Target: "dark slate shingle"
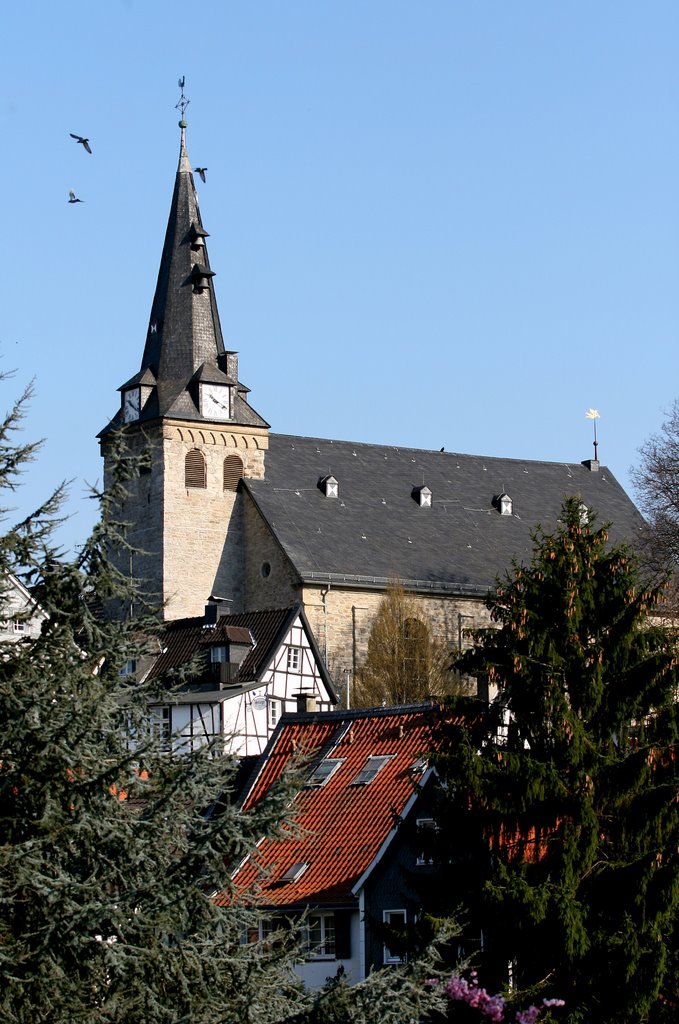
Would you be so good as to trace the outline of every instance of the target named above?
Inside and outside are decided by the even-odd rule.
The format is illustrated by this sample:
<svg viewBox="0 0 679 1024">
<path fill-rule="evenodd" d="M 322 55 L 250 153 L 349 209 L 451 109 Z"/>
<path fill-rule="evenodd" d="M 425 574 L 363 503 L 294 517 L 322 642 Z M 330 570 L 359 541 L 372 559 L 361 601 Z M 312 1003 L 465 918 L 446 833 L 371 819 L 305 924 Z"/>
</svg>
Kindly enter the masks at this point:
<svg viewBox="0 0 679 1024">
<path fill-rule="evenodd" d="M 272 434 L 266 460 L 266 479 L 243 482 L 303 581 L 347 578 L 347 582 L 383 583 L 396 577 L 420 588 L 473 594 L 486 591 L 513 560 L 529 561 L 533 545 L 532 534 L 538 524 L 552 532 L 565 498 L 576 495 L 598 515 L 598 522 L 612 522 L 611 539 L 634 543 L 643 525 L 642 517 L 608 468 L 593 472 L 585 465 L 487 457 L 295 436 Z M 317 484 L 330 473 L 339 481 L 339 499 L 326 498 Z M 492 501 L 505 491 L 513 501 L 513 515 L 502 516 Z M 412 493 L 424 484 L 432 490 L 432 508 L 421 508 Z"/>
</svg>

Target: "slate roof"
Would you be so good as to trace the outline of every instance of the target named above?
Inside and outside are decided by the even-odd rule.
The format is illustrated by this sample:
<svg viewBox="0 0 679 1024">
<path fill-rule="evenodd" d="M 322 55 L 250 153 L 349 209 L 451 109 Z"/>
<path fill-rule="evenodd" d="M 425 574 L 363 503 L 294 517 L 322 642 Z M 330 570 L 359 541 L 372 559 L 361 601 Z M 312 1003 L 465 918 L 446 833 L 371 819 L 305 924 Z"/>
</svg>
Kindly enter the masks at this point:
<svg viewBox="0 0 679 1024">
<path fill-rule="evenodd" d="M 197 405 L 197 380 L 191 380 L 202 366 L 202 380 L 225 380 L 226 355 L 205 238 L 208 234 L 203 227 L 193 175 L 185 143 L 185 127 L 182 127 L 179 161 L 157 282 L 140 370 L 122 386 L 120 390 L 140 382 L 158 381 L 138 420 L 143 422 L 162 417 L 204 421 Z M 235 425 L 269 426 L 243 398 L 249 389 L 238 383 L 235 391 L 231 423 Z M 200 267 L 206 278 L 206 287 L 198 292 L 194 290 L 195 267 Z M 100 436 L 122 423 L 122 416 L 119 410 Z M 204 244 L 198 247 L 194 244 L 198 235 Z"/>
<path fill-rule="evenodd" d="M 159 637 L 163 649 L 146 675 L 147 679 L 161 678 L 191 661 L 203 651 L 207 654 L 211 646 L 232 642 L 249 644 L 254 639 L 254 645 L 241 664 L 238 675 L 239 685 L 255 684 L 259 681 L 292 624 L 299 616 L 305 628 L 325 686 L 334 702 L 338 699 L 312 632 L 300 604 L 292 607 L 262 610 L 222 616 L 215 625 L 207 625 L 203 616 L 180 619 L 168 622 Z"/>
<path fill-rule="evenodd" d="M 345 906 L 356 902 L 355 886 L 378 857 L 385 843 L 393 836 L 396 817 L 402 814 L 414 794 L 414 784 L 422 775 L 413 769 L 421 755 L 432 749 L 437 710 L 428 704 L 307 715 L 284 715 L 274 733 L 242 802 L 245 810 L 255 805 L 279 776 L 294 754 L 302 750 L 316 754 L 309 770 L 323 757 L 343 759 L 342 765 L 321 788 L 303 788 L 294 802 L 295 817 L 303 833 L 278 840 L 265 839 L 258 845 L 257 860 L 268 876 L 260 881 L 258 899 L 261 906 L 292 907 L 311 903 L 315 906 Z M 389 755 L 389 759 L 368 785 L 352 784 L 371 755 Z M 236 889 L 247 892 L 259 873 L 249 860 L 235 874 Z M 284 882 L 282 877 L 296 862 L 309 865 L 296 881 Z"/>
<path fill-rule="evenodd" d="M 532 550 L 531 534 L 538 523 L 548 531 L 555 529 L 564 498 L 575 495 L 597 513 L 599 522 L 612 522 L 611 539 L 635 543 L 644 524 L 640 514 L 607 466 L 594 473 L 582 463 L 559 463 L 479 456 L 271 433 L 263 480 L 242 481 L 281 547 L 303 581 L 335 582 L 375 588 L 396 576 L 415 589 L 466 594 L 484 593 L 514 559 L 528 561 Z M 331 473 L 339 483 L 339 498 L 326 498 L 318 483 Z M 504 517 L 492 503 L 503 491 L 513 500 L 513 515 Z M 412 493 L 424 484 L 432 490 L 432 508 L 420 507 Z"/>
</svg>

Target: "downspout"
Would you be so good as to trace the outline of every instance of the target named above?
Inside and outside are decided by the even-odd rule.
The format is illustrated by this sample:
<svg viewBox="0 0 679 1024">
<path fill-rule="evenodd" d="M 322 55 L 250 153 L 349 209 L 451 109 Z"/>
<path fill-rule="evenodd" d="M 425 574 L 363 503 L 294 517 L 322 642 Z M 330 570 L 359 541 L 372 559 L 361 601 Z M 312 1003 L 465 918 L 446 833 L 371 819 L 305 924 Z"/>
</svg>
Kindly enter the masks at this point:
<svg viewBox="0 0 679 1024">
<path fill-rule="evenodd" d="M 357 670 L 358 655 L 357 648 L 357 612 L 360 611 L 364 612 L 368 610 L 367 606 L 359 606 L 353 605 L 351 610 L 352 616 L 352 676 L 355 677 Z"/>
<path fill-rule="evenodd" d="M 365 931 L 365 918 L 364 895 L 364 889 L 362 888 L 359 894 L 359 967 L 360 981 L 364 980 L 366 976 L 366 954 Z"/>
<path fill-rule="evenodd" d="M 328 630 L 327 607 L 326 600 L 331 587 L 329 583 L 325 588 L 321 589 L 321 598 L 323 606 L 324 634 L 324 661 L 327 668 L 328 663 Z"/>
</svg>

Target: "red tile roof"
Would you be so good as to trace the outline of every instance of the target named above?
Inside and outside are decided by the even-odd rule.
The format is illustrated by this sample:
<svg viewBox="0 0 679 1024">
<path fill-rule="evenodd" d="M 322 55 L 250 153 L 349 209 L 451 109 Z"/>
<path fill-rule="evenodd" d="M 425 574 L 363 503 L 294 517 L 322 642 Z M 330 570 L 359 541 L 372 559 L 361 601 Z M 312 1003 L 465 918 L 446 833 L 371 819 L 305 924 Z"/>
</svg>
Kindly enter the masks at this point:
<svg viewBox="0 0 679 1024">
<path fill-rule="evenodd" d="M 321 788 L 304 787 L 295 801 L 295 818 L 302 834 L 274 841 L 265 839 L 258 849 L 258 861 L 268 874 L 258 885 L 258 901 L 264 906 L 293 906 L 309 902 L 319 905 L 354 903 L 353 887 L 373 862 L 414 793 L 414 783 L 422 776 L 412 769 L 420 757 L 430 751 L 435 742 L 434 726 L 439 717 L 436 709 L 428 705 L 396 707 L 284 717 L 265 754 L 260 771 L 245 798 L 244 808 L 252 807 L 279 776 L 297 750 L 315 753 L 308 774 L 323 756 L 343 760 L 341 765 Z M 369 756 L 386 755 L 390 758 L 367 785 L 352 785 Z M 235 873 L 237 889 L 245 892 L 257 878 L 257 869 L 249 860 Z M 281 881 L 291 866 L 301 863 L 309 865 L 296 880 Z"/>
</svg>

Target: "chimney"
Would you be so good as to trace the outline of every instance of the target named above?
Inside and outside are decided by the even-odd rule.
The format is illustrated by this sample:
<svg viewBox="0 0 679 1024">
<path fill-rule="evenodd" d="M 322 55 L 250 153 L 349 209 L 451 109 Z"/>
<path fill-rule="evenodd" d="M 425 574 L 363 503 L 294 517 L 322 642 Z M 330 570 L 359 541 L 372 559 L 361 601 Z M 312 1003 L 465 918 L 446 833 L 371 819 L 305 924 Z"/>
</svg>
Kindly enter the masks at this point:
<svg viewBox="0 0 679 1024">
<path fill-rule="evenodd" d="M 238 381 L 238 353 L 234 351 L 227 351 L 225 354 L 225 373 L 236 382 Z"/>
<path fill-rule="evenodd" d="M 582 463 L 583 466 L 592 472 L 598 472 L 600 468 L 600 464 L 598 459 L 590 459 L 588 460 L 583 460 Z"/>
<path fill-rule="evenodd" d="M 231 603 L 229 600 L 212 595 L 208 598 L 208 602 L 205 606 L 205 625 L 215 625 L 220 618 L 230 614 L 229 604 Z"/>
<path fill-rule="evenodd" d="M 317 710 L 317 704 L 315 694 L 301 692 L 295 695 L 297 703 L 297 713 L 301 714 L 308 713 L 315 713 Z"/>
</svg>

